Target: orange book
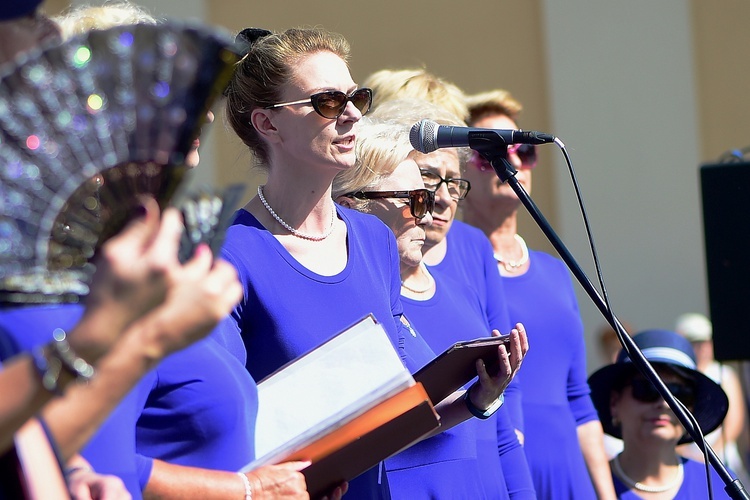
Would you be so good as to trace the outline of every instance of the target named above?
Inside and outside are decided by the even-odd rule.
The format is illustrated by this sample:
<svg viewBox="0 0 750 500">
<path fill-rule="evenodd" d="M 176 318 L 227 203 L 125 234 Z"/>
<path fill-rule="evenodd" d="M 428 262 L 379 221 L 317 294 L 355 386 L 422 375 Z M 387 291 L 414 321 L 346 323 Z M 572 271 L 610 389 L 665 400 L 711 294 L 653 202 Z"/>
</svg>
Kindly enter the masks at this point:
<svg viewBox="0 0 750 500">
<path fill-rule="evenodd" d="M 304 472 L 311 497 L 320 496 L 341 483 L 352 479 L 392 455 L 412 444 L 439 427 L 439 418 L 423 386 L 415 382 L 398 355 L 382 327 L 372 316 L 368 316 L 327 342 L 279 369 L 258 383 L 259 408 L 256 429 L 256 459 L 242 470 L 248 471 L 263 465 L 309 459 L 312 463 Z"/>
<path fill-rule="evenodd" d="M 389 457 L 410 446 L 439 427 L 439 418 L 421 384 L 416 384 L 395 395 L 311 444 L 293 453 L 281 461 L 308 460 L 313 463 L 303 471 L 306 478 L 308 491 L 313 499 L 324 494 L 345 481 L 350 480 Z"/>
</svg>

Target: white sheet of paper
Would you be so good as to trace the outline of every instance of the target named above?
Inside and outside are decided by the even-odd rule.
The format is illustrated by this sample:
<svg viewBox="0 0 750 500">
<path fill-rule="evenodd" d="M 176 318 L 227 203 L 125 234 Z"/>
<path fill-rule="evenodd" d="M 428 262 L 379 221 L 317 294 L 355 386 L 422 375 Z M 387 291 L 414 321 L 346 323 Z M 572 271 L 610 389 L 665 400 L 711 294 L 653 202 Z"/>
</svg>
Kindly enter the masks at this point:
<svg viewBox="0 0 750 500">
<path fill-rule="evenodd" d="M 273 463 L 275 457 L 305 445 L 326 429 L 335 428 L 371 408 L 388 397 L 415 383 L 411 375 L 405 367 L 383 328 L 370 315 L 311 352 L 295 360 L 259 383 L 259 409 L 256 427 L 256 460 L 243 470 L 248 470 L 267 463 Z"/>
</svg>

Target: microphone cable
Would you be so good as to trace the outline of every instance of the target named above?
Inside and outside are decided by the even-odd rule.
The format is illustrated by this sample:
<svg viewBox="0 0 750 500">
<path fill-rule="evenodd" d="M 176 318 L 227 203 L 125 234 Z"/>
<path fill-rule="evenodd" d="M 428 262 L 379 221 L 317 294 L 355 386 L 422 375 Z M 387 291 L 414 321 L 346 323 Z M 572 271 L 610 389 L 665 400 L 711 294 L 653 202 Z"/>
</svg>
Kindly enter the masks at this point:
<svg viewBox="0 0 750 500">
<path fill-rule="evenodd" d="M 583 222 L 603 300 L 607 314 L 607 320 L 613 327 L 620 343 L 625 351 L 633 362 L 645 369 L 645 374 L 663 397 L 673 411 L 686 417 L 692 427 L 691 435 L 703 453 L 705 465 L 709 500 L 713 500 L 708 444 L 698 423 L 694 416 L 683 403 L 674 397 L 629 335 L 614 314 L 605 283 L 588 216 L 573 165 L 564 143 L 557 136 L 553 142 L 557 145 L 563 154 L 574 190 Z"/>
</svg>

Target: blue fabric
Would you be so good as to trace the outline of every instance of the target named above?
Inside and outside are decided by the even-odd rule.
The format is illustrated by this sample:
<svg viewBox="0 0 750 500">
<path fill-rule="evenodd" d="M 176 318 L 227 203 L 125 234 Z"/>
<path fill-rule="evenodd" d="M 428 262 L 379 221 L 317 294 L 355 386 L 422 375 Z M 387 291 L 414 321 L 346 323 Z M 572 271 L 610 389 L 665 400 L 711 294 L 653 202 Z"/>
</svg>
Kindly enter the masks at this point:
<svg viewBox="0 0 750 500">
<path fill-rule="evenodd" d="M 503 333 L 508 333 L 518 320 L 511 322 L 507 306 L 506 293 L 498 270 L 491 243 L 481 230 L 455 219 L 446 238 L 447 250 L 443 260 L 435 266 L 429 266 L 431 271 L 449 276 L 454 280 L 465 283 L 474 289 L 477 294 L 491 329 L 496 329 Z M 523 430 L 523 418 L 520 385 L 519 379 L 524 375 L 519 372 L 505 392 L 505 405 L 513 426 L 517 429 Z"/>
<path fill-rule="evenodd" d="M 257 408 L 257 387 L 242 364 L 214 338 L 208 337 L 168 357 L 158 366 L 144 410 L 137 422 L 136 435 L 137 451 L 143 455 L 179 465 L 231 471 L 239 470 L 254 458 L 254 433 Z"/>
<path fill-rule="evenodd" d="M 398 475 L 389 475 L 393 498 L 443 498 L 485 498 L 492 499 L 509 498 L 509 487 L 506 483 L 506 469 L 517 483 L 512 488 L 517 498 L 535 498 L 524 456 L 506 409 L 502 408 L 488 420 L 472 419 L 417 444 L 386 461 L 387 471 L 399 471 Z M 432 298 L 422 301 L 402 297 L 406 316 L 435 352 L 442 352 L 458 341 L 488 336 L 490 331 L 482 304 L 474 290 L 465 283 L 454 280 L 445 274 L 436 274 L 436 293 Z M 423 489 L 421 494 L 415 493 L 413 485 L 417 481 Z M 512 458 L 501 462 L 501 454 Z M 498 429 L 504 429 L 499 436 Z"/>
<path fill-rule="evenodd" d="M 153 374 L 149 374 L 127 395 L 111 414 L 83 449 L 80 454 L 88 460 L 96 471 L 103 474 L 111 474 L 120 477 L 133 498 L 142 498 L 141 490 L 150 474 L 152 461 L 144 457 L 136 458 L 134 430 L 136 420 L 146 399 Z M 10 342 L 15 353 L 27 352 L 52 340 L 52 331 L 56 328 L 70 329 L 79 321 L 83 308 L 79 305 L 46 305 L 0 309 L 0 330 Z"/>
<path fill-rule="evenodd" d="M 333 276 L 321 276 L 304 267 L 247 211 L 241 209 L 228 230 L 222 256 L 234 265 L 245 290 L 243 298 L 231 315 L 234 321 L 221 323 L 221 337 L 227 339 L 240 333 L 247 351 L 247 368 L 258 382 L 288 362 L 311 350 L 371 313 L 382 324 L 395 348 L 409 335 L 401 322 L 402 309 L 400 297 L 399 261 L 394 237 L 390 230 L 375 217 L 337 206 L 338 215 L 347 225 L 348 259 L 344 270 Z M 359 499 L 388 498 L 387 478 L 376 467 L 351 481 L 348 496 Z M 428 361 L 401 354 L 412 373 Z"/>
<path fill-rule="evenodd" d="M 566 267 L 560 260 L 541 252 L 530 251 L 530 269 L 523 275 L 503 278 L 511 321 L 524 323 L 529 339 L 530 349 L 524 361 L 520 382 L 523 395 L 524 433 L 525 438 L 524 447 L 538 497 L 546 499 L 595 499 L 595 494 L 578 441 L 577 425 L 599 418 L 590 399 L 587 381 L 585 347 L 582 324 L 571 280 Z"/>
<path fill-rule="evenodd" d="M 684 477 L 682 485 L 672 500 L 704 500 L 710 497 L 706 477 L 706 470 L 704 464 L 686 458 L 682 458 L 684 466 Z M 617 497 L 623 500 L 639 500 L 642 498 L 623 484 L 620 480 L 614 473 L 613 480 Z M 714 499 L 729 498 L 724 489 L 725 485 L 718 474 L 710 467 L 711 475 L 711 490 Z"/>
<path fill-rule="evenodd" d="M 345 270 L 333 276 L 322 276 L 310 271 L 295 260 L 277 240 L 248 211 L 240 210 L 228 231 L 222 252 L 224 258 L 235 266 L 245 290 L 243 298 L 232 313 L 234 325 L 222 324 L 222 328 L 232 327 L 243 338 L 247 353 L 247 368 L 258 382 L 289 361 L 311 350 L 371 313 L 384 328 L 395 346 L 402 326 L 400 319 L 402 312 L 397 250 L 393 233 L 375 217 L 337 206 L 338 214 L 347 224 L 349 253 Z M 224 330 L 222 337 L 232 337 Z"/>
</svg>

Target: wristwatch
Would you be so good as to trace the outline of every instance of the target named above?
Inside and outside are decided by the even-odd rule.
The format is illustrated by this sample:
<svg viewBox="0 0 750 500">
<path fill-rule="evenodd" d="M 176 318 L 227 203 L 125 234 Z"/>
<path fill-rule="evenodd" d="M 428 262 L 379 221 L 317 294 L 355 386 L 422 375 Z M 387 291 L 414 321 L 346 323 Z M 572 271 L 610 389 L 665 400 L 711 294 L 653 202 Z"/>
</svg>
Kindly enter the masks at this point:
<svg viewBox="0 0 750 500">
<path fill-rule="evenodd" d="M 464 401 L 468 409 L 472 414 L 474 416 L 480 419 L 488 419 L 496 412 L 497 412 L 504 402 L 504 393 L 501 393 L 499 397 L 485 410 L 479 409 L 472 403 L 469 395 L 471 388 L 464 393 Z"/>
</svg>

